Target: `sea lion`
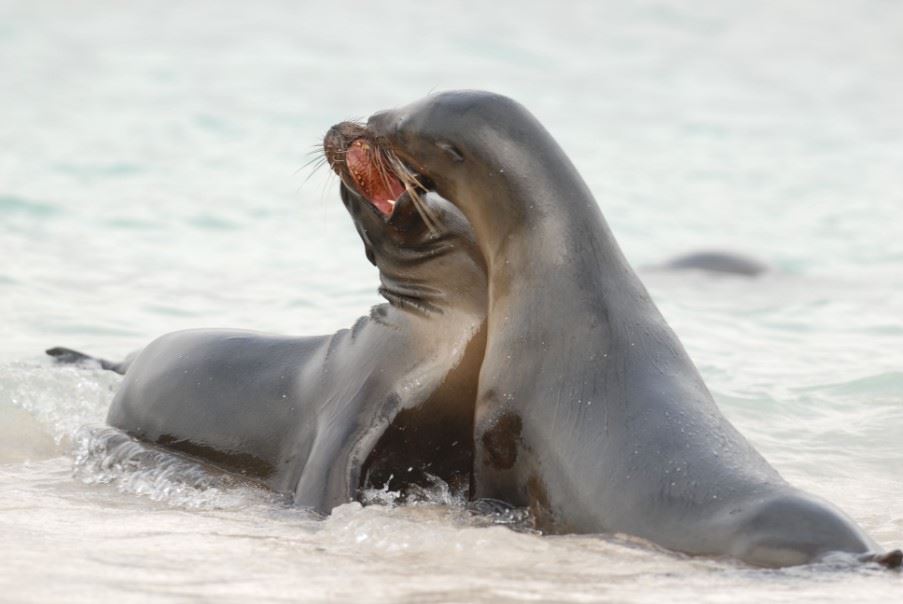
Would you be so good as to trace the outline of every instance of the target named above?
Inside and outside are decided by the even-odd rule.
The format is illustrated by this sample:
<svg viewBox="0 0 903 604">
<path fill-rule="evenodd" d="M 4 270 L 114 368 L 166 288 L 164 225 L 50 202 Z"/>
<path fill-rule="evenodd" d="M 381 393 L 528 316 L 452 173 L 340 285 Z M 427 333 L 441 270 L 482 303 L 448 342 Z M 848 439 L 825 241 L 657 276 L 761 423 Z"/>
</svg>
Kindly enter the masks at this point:
<svg viewBox="0 0 903 604">
<path fill-rule="evenodd" d="M 475 420 L 475 495 L 531 507 L 543 531 L 588 533 L 619 532 L 640 536 L 664 547 L 696 555 L 731 556 L 754 565 L 775 567 L 813 562 L 832 552 L 863 554 L 879 551 L 875 543 L 835 506 L 789 485 L 722 415 L 690 358 L 623 255 L 586 184 L 555 140 L 523 106 L 504 96 L 477 90 L 436 94 L 399 109 L 375 113 L 367 123 L 368 132 L 416 179 L 459 207 L 471 223 L 489 273 L 489 306 L 485 354 L 480 371 Z M 900 551 L 885 555 L 885 563 L 900 564 Z"/>
<path fill-rule="evenodd" d="M 473 407 L 479 364 L 482 356 L 486 293 L 485 269 L 466 220 L 454 206 L 432 194 L 417 198 L 420 210 L 426 209 L 438 223 L 428 228 L 408 193 L 399 196 L 387 207 L 380 186 L 349 172 L 366 170 L 372 158 L 360 153 L 346 164 L 345 154 L 352 145 L 361 146 L 361 129 L 350 124 L 335 128 L 326 136 L 325 152 L 342 179 L 341 196 L 365 245 L 367 256 L 380 269 L 381 294 L 389 300 L 348 328 L 327 336 L 293 337 L 235 330 L 207 329 L 180 331 L 162 336 L 140 351 L 129 366 L 107 363 L 109 369 L 126 371 L 109 411 L 107 422 L 131 435 L 254 478 L 277 491 L 293 495 L 295 503 L 324 513 L 358 496 L 361 487 L 387 485 L 394 490 L 413 484 L 429 485 L 437 477 L 464 494 L 471 488 Z M 65 360 L 76 361 L 86 357 L 61 348 L 54 351 Z M 390 189 L 398 193 L 400 185 L 390 179 Z"/>
<path fill-rule="evenodd" d="M 718 251 L 712 251 L 698 251 L 682 255 L 672 259 L 657 268 L 670 271 L 695 270 L 717 275 L 729 275 L 741 277 L 757 277 L 768 271 L 768 266 L 753 258 L 732 252 Z"/>
</svg>

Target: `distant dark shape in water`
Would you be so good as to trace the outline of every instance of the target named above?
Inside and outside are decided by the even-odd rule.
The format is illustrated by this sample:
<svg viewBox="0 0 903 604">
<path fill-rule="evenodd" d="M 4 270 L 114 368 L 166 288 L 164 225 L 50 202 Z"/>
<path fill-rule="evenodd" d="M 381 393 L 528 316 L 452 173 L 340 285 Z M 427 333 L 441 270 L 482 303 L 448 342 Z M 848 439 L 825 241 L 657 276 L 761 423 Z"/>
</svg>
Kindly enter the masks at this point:
<svg viewBox="0 0 903 604">
<path fill-rule="evenodd" d="M 699 251 L 677 257 L 655 268 L 672 271 L 695 270 L 718 275 L 730 275 L 746 277 L 758 277 L 769 270 L 768 266 L 757 260 L 747 256 L 735 253 L 722 251 Z"/>
</svg>

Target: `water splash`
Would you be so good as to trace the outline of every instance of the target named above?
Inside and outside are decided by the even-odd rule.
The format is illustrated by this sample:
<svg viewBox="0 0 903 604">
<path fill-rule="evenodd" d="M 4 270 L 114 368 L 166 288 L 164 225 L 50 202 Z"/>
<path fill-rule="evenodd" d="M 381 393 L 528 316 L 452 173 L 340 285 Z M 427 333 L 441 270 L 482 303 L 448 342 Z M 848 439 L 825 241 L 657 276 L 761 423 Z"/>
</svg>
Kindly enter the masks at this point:
<svg viewBox="0 0 903 604">
<path fill-rule="evenodd" d="M 113 428 L 102 426 L 84 426 L 73 436 L 73 476 L 85 484 L 114 486 L 121 492 L 145 497 L 171 506 L 195 509 L 239 509 L 261 504 L 268 505 L 285 503 L 285 498 L 234 475 L 223 472 L 192 459 L 187 458 L 139 441 Z"/>
<path fill-rule="evenodd" d="M 360 494 L 360 501 L 365 505 L 372 505 L 377 504 L 392 507 L 402 504 L 461 506 L 467 500 L 462 493 L 455 493 L 449 484 L 439 477 L 424 471 L 424 476 L 428 482 L 427 486 L 415 484 L 405 486 L 403 490 L 393 491 L 388 487 L 394 476 L 390 476 L 388 480 L 380 487 L 373 485 L 363 489 Z"/>
<path fill-rule="evenodd" d="M 0 365 L 0 397 L 9 401 L 13 406 L 29 413 L 43 428 L 59 447 L 66 448 L 70 439 L 82 425 L 102 422 L 121 377 L 111 372 L 102 370 L 98 367 L 80 366 L 50 367 L 46 364 L 22 362 L 13 362 Z"/>
</svg>

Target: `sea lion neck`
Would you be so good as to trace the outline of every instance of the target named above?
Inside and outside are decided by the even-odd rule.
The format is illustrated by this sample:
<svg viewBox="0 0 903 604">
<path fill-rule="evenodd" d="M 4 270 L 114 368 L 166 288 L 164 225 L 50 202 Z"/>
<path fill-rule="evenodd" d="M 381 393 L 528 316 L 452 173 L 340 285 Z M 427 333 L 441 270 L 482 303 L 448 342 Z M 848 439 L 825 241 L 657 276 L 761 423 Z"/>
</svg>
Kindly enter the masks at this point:
<svg viewBox="0 0 903 604">
<path fill-rule="evenodd" d="M 456 203 L 472 224 L 492 281 L 497 287 L 520 277 L 534 275 L 552 279 L 563 270 L 585 274 L 605 274 L 607 286 L 622 287 L 635 278 L 590 190 L 569 159 L 546 131 L 528 133 L 534 140 L 541 137 L 542 144 L 525 145 L 519 140 L 509 145 L 491 146 L 492 153 L 480 158 L 486 170 L 479 176 L 451 183 L 449 193 L 439 192 Z"/>
<path fill-rule="evenodd" d="M 485 314 L 486 270 L 469 225 L 461 212 L 450 203 L 431 193 L 420 200 L 440 221 L 432 229 L 425 223 L 409 197 L 400 197 L 390 217 L 385 217 L 366 200 L 343 183 L 340 188 L 340 196 L 364 245 L 367 257 L 378 269 L 380 281 L 379 293 L 398 311 L 423 316 L 442 314 Z"/>
<path fill-rule="evenodd" d="M 379 294 L 400 311 L 426 315 L 485 312 L 485 273 L 480 264 L 460 249 L 461 243 L 452 236 L 448 236 L 425 247 L 393 249 L 391 253 L 376 257 L 380 281 Z"/>
</svg>

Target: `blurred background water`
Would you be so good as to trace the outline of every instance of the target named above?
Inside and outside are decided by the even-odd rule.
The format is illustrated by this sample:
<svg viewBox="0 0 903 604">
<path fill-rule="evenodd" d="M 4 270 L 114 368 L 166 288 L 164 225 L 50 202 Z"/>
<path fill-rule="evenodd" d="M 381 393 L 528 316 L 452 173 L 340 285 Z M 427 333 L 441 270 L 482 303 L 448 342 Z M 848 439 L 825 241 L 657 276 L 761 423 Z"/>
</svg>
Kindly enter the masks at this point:
<svg viewBox="0 0 903 604">
<path fill-rule="evenodd" d="M 903 592 L 902 575 L 868 568 L 761 571 L 722 561 L 687 559 L 618 537 L 544 537 L 479 523 L 454 500 L 409 507 L 345 505 L 320 521 L 263 492 L 170 459 L 126 463 L 109 457 L 88 425 L 101 425 L 119 377 L 99 370 L 53 367 L 41 353 L 49 345 L 68 345 L 116 358 L 175 328 L 228 326 L 301 334 L 326 333 L 345 327 L 377 301 L 375 275 L 338 200 L 336 179 L 304 167 L 328 126 L 448 88 L 487 88 L 525 103 L 559 140 L 587 180 L 628 257 L 639 268 L 697 248 L 721 248 L 748 253 L 775 269 L 753 280 L 640 271 L 651 292 L 702 371 L 723 410 L 787 479 L 840 505 L 885 546 L 903 545 L 903 4 L 891 0 L 781 1 L 467 2 L 81 2 L 0 0 L 0 537 L 0 601 L 232 601 L 353 599 L 371 601 L 895 601 Z"/>
</svg>

